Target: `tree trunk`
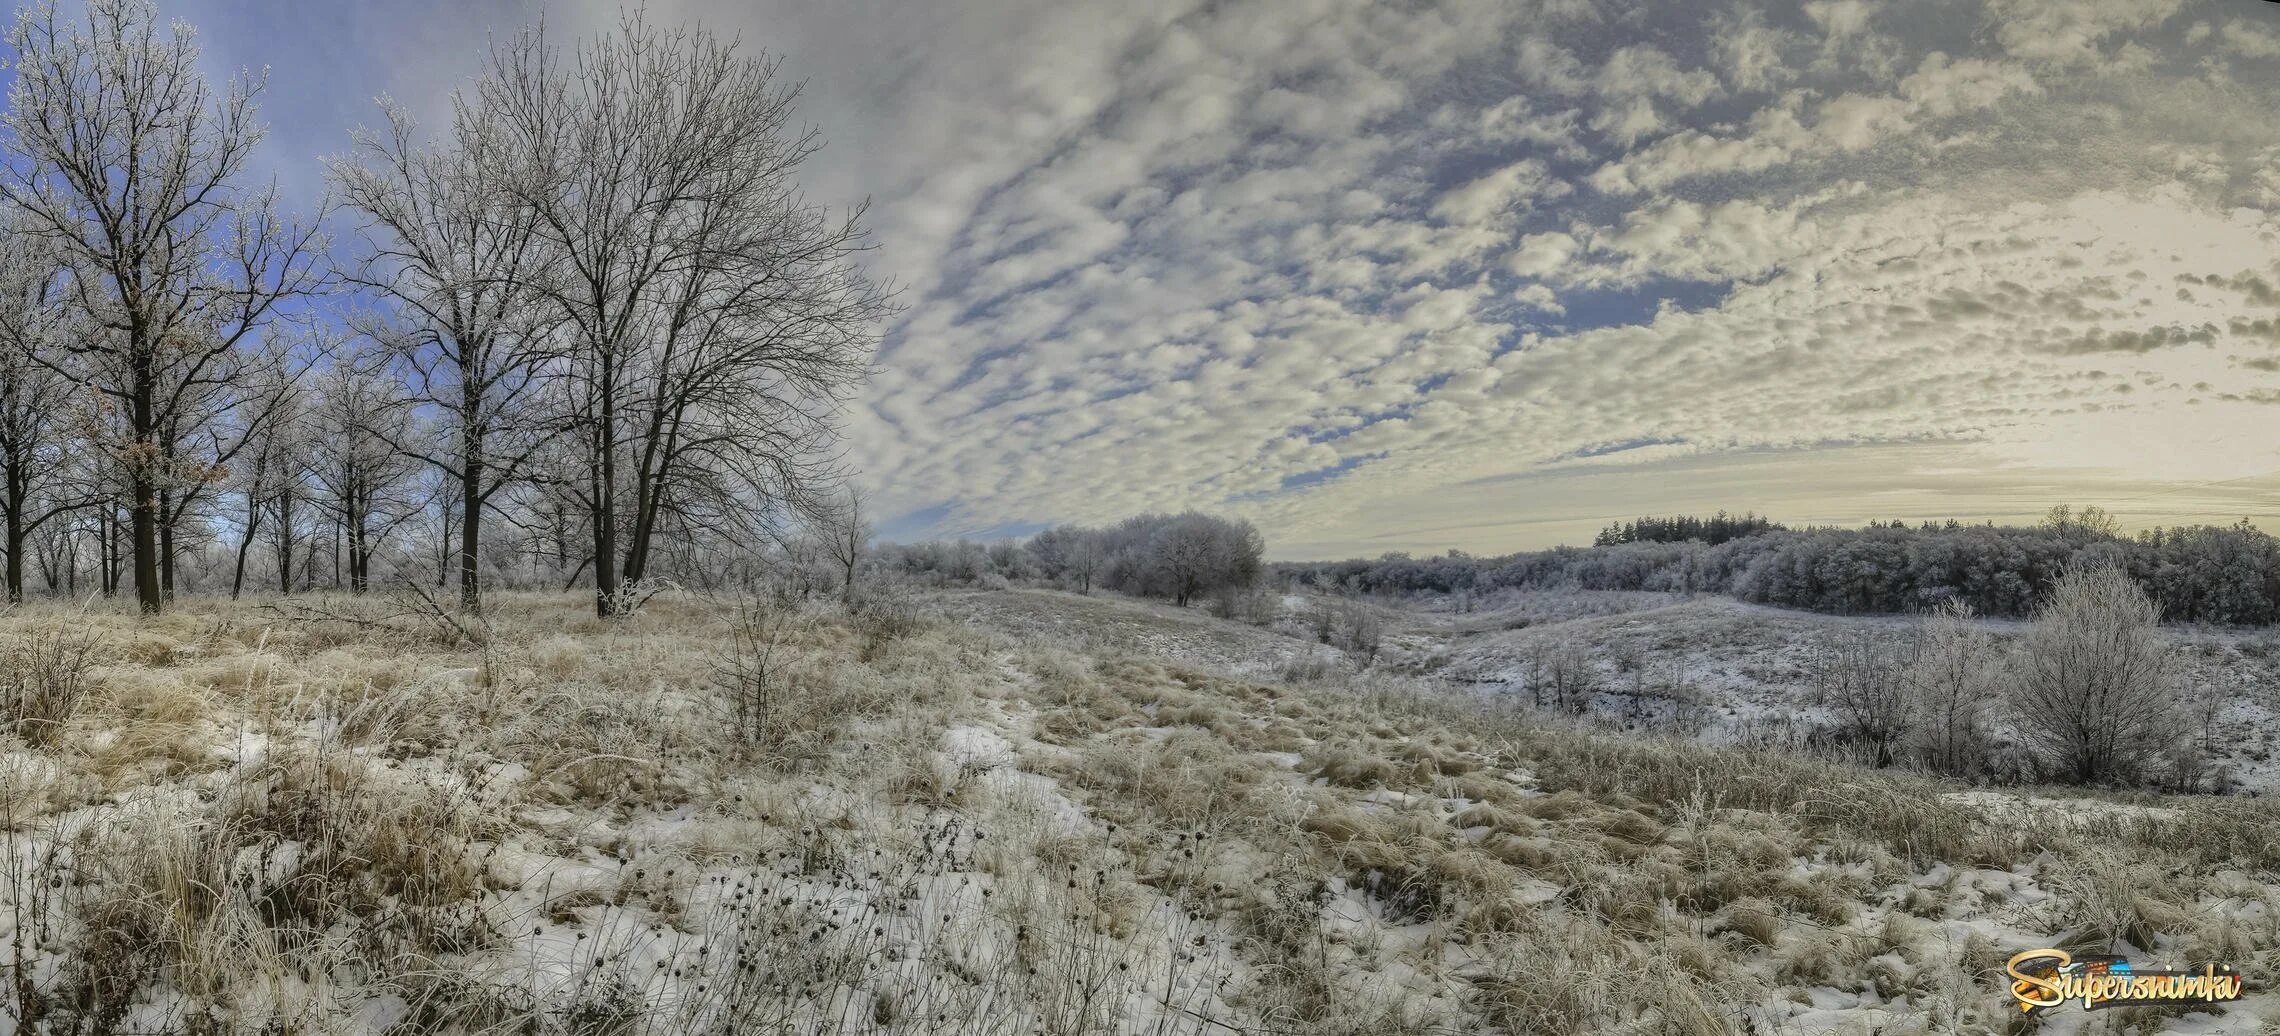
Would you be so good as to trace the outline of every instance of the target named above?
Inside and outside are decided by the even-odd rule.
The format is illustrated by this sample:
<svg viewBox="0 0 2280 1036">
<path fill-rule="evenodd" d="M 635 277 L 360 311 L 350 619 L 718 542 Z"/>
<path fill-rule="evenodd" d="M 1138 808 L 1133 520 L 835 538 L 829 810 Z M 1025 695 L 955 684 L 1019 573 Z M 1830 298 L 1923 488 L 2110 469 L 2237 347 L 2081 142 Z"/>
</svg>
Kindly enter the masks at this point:
<svg viewBox="0 0 2280 1036">
<path fill-rule="evenodd" d="M 116 501 L 107 498 L 98 516 L 98 541 L 99 553 L 98 576 L 102 594 L 108 598 L 116 595 L 117 588 L 115 553 Z"/>
<path fill-rule="evenodd" d="M 158 528 L 161 595 L 167 601 L 175 598 L 175 549 L 174 545 L 175 519 L 173 512 L 171 491 L 161 489 L 158 495 Z"/>
<path fill-rule="evenodd" d="M 622 579 L 637 582 L 645 575 L 650 543 L 656 517 L 653 495 L 662 487 L 651 482 L 645 458 L 636 458 L 634 518 L 629 534 L 625 561 L 621 570 Z"/>
<path fill-rule="evenodd" d="M 367 518 L 363 512 L 364 505 L 360 502 L 353 506 L 352 522 L 346 531 L 349 577 L 352 593 L 364 594 L 368 588 L 367 574 L 368 552 Z"/>
<path fill-rule="evenodd" d="M 8 601 L 20 604 L 23 600 L 23 556 L 26 538 L 24 523 L 25 510 L 29 503 L 30 470 L 27 463 L 10 464 L 7 479 L 4 522 L 7 554 L 5 579 Z"/>
<path fill-rule="evenodd" d="M 614 378 L 606 365 L 599 402 L 600 418 L 596 434 L 599 455 L 593 497 L 595 504 L 593 519 L 595 547 L 596 608 L 598 616 L 607 617 L 616 614 L 620 584 L 617 565 L 616 494 L 616 456 Z"/>
<path fill-rule="evenodd" d="M 293 496 L 290 491 L 279 498 L 278 561 L 280 588 L 282 593 L 288 594 L 292 593 L 292 573 L 294 542 L 293 512 Z"/>
<path fill-rule="evenodd" d="M 139 472 L 131 478 L 134 499 L 131 511 L 131 526 L 134 586 L 140 611 L 148 616 L 161 612 L 163 602 L 159 556 L 159 521 L 157 496 L 153 480 L 147 472 Z"/>
<path fill-rule="evenodd" d="M 23 603 L 23 558 L 26 536 L 22 521 L 24 504 L 17 487 L 10 487 L 11 499 L 5 516 L 7 557 L 6 562 L 6 587 L 8 600 L 12 603 Z"/>
<path fill-rule="evenodd" d="M 258 531 L 258 518 L 260 507 L 257 499 L 248 506 L 246 526 L 237 548 L 236 553 L 231 595 L 233 600 L 238 599 L 242 592 L 250 547 Z"/>
<path fill-rule="evenodd" d="M 479 525 L 482 514 L 480 437 L 470 436 L 471 448 L 462 465 L 461 490 L 462 512 L 457 562 L 461 608 L 479 614 L 481 609 L 478 561 L 479 539 Z"/>
<path fill-rule="evenodd" d="M 145 615 L 157 615 L 163 607 L 158 536 L 160 521 L 157 480 L 153 468 L 160 453 L 156 415 L 155 356 L 156 344 L 139 324 L 129 330 L 128 346 L 133 364 L 129 411 L 134 446 L 138 454 L 130 459 L 131 514 L 134 580 L 139 609 Z"/>
</svg>

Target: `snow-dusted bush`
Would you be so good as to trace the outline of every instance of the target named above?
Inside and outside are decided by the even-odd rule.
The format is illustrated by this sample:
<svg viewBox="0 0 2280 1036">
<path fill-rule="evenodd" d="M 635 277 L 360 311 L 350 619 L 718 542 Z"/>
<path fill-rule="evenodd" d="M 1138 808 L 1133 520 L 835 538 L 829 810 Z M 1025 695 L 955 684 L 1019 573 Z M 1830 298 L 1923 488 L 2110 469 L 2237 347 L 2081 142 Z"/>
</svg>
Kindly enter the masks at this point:
<svg viewBox="0 0 2280 1036">
<path fill-rule="evenodd" d="M 1911 665 L 1908 647 L 1900 637 L 1886 633 L 1857 633 L 1835 646 L 1829 670 L 1828 699 L 1842 726 L 1842 733 L 1867 750 L 1869 763 L 1879 768 L 1893 763 L 1902 740 L 1915 728 L 1920 710 L 1906 674 Z"/>
<path fill-rule="evenodd" d="M 88 688 L 99 635 L 83 625 L 53 620 L 30 625 L 0 640 L 0 728 L 36 747 L 53 743 L 77 709 Z"/>
<path fill-rule="evenodd" d="M 1913 729 L 1907 733 L 1908 747 L 1929 769 L 1946 774 L 1969 775 L 1985 771 L 1987 763 L 1989 705 L 2003 693 L 2008 653 L 1993 636 L 1975 624 L 1968 604 L 1951 600 L 1925 621 L 1904 677 L 1913 706 Z"/>
<path fill-rule="evenodd" d="M 2172 650 L 2157 628 L 2160 610 L 2122 571 L 2109 567 L 2077 569 L 2064 576 L 2023 640 L 2011 701 L 2018 736 L 2037 751 L 2053 776 L 2084 783 L 2114 783 L 2142 779 L 2146 762 L 2181 733 L 2183 715 L 2171 693 Z"/>
</svg>

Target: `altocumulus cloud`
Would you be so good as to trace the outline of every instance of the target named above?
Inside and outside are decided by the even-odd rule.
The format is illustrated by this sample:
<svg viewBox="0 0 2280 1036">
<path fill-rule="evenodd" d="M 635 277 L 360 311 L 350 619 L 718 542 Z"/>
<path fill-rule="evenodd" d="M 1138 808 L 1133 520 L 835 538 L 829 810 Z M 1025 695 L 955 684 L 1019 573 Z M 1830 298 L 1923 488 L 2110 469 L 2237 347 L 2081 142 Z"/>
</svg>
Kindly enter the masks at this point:
<svg viewBox="0 0 2280 1036">
<path fill-rule="evenodd" d="M 1938 477 L 1900 479 L 1917 495 L 1853 508 L 1858 470 L 1933 446 L 1960 494 L 2007 470 L 2050 486 L 2159 491 L 2163 479 L 2083 430 L 2111 425 L 2206 450 L 2280 400 L 2272 347 L 2280 219 L 2280 5 L 2233 0 L 1876 0 L 1608 5 L 1562 0 L 1315 0 L 811 5 L 652 3 L 652 17 L 695 17 L 782 54 L 833 144 L 813 171 L 816 193 L 841 204 L 872 197 L 880 266 L 907 287 L 877 383 L 850 421 L 850 449 L 896 537 L 973 533 L 1192 506 L 1251 516 L 1285 554 L 1403 547 L 1513 547 L 1565 536 L 1599 518 L 1584 502 L 1482 488 L 1572 483 L 1577 464 L 1653 481 L 1671 498 L 1843 519 L 1955 506 Z M 1817 478 L 1720 484 L 1733 459 L 1787 456 Z M 2196 477 L 2236 478 L 2280 467 L 2280 456 L 2251 440 Z"/>
</svg>

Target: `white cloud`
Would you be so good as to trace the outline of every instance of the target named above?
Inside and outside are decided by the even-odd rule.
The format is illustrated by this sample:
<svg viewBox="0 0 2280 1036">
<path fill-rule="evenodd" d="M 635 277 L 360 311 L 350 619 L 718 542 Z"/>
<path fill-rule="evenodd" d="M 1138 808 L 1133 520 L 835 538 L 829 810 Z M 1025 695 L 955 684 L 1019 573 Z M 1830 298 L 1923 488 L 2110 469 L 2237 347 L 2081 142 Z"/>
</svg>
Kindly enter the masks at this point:
<svg viewBox="0 0 2280 1036">
<path fill-rule="evenodd" d="M 1845 39 L 1859 34 L 1866 30 L 1877 7 L 1866 0 L 1811 0 L 1803 6 L 1805 13 L 1830 39 Z"/>
<path fill-rule="evenodd" d="M 2080 65 L 2100 61 L 2112 41 L 2156 27 L 2183 8 L 2187 0 L 1988 0 L 1988 18 L 1996 27 L 1996 37 L 2011 55 L 2058 65 Z"/>
<path fill-rule="evenodd" d="M 1577 240 L 1570 234 L 1555 231 L 1530 236 L 1522 240 L 1517 248 L 1507 257 L 1506 266 L 1511 272 L 1522 277 L 1545 277 L 1559 272 L 1575 254 L 1578 248 Z"/>
<path fill-rule="evenodd" d="M 1557 295 L 1546 285 L 1539 283 L 1525 285 L 1515 291 L 1513 296 L 1515 300 L 1532 309 L 1553 314 L 1560 314 L 1566 311 L 1558 301 Z"/>
<path fill-rule="evenodd" d="M 1556 196 L 1565 193 L 1565 184 L 1551 178 L 1543 162 L 1531 159 L 1518 162 L 1480 177 L 1443 194 L 1432 210 L 1435 217 L 1452 223 L 1471 224 L 1482 223 L 1503 214 L 1518 204 L 1540 196 Z"/>
</svg>

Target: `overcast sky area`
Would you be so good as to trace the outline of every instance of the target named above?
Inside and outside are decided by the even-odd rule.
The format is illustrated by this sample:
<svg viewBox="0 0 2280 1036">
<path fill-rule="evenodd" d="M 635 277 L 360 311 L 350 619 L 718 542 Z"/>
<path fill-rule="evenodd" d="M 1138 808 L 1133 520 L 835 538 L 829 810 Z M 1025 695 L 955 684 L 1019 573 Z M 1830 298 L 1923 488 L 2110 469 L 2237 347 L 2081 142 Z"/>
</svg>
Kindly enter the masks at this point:
<svg viewBox="0 0 2280 1036">
<path fill-rule="evenodd" d="M 807 86 L 800 113 L 831 141 L 805 176 L 815 197 L 839 206 L 870 197 L 878 268 L 902 285 L 904 308 L 850 424 L 850 450 L 889 538 L 1022 534 L 1047 524 L 1194 507 L 1252 518 L 1280 557 L 1516 549 L 1583 540 L 1608 520 L 1638 513 L 1753 509 L 1794 523 L 1937 517 L 2028 519 L 2059 500 L 2107 505 L 2131 526 L 2250 519 L 2280 529 L 2280 4 L 2250 0 L 1939 0 L 1598 4 L 1562 0 L 1125 2 L 724 0 L 649 5 L 653 21 L 696 20 L 774 54 Z M 269 66 L 267 162 L 297 198 L 321 192 L 320 155 L 341 151 L 382 92 L 435 117 L 482 62 L 486 38 L 540 19 L 567 37 L 614 22 L 616 5 L 197 3 L 163 5 L 197 27 L 214 70 Z"/>
</svg>

